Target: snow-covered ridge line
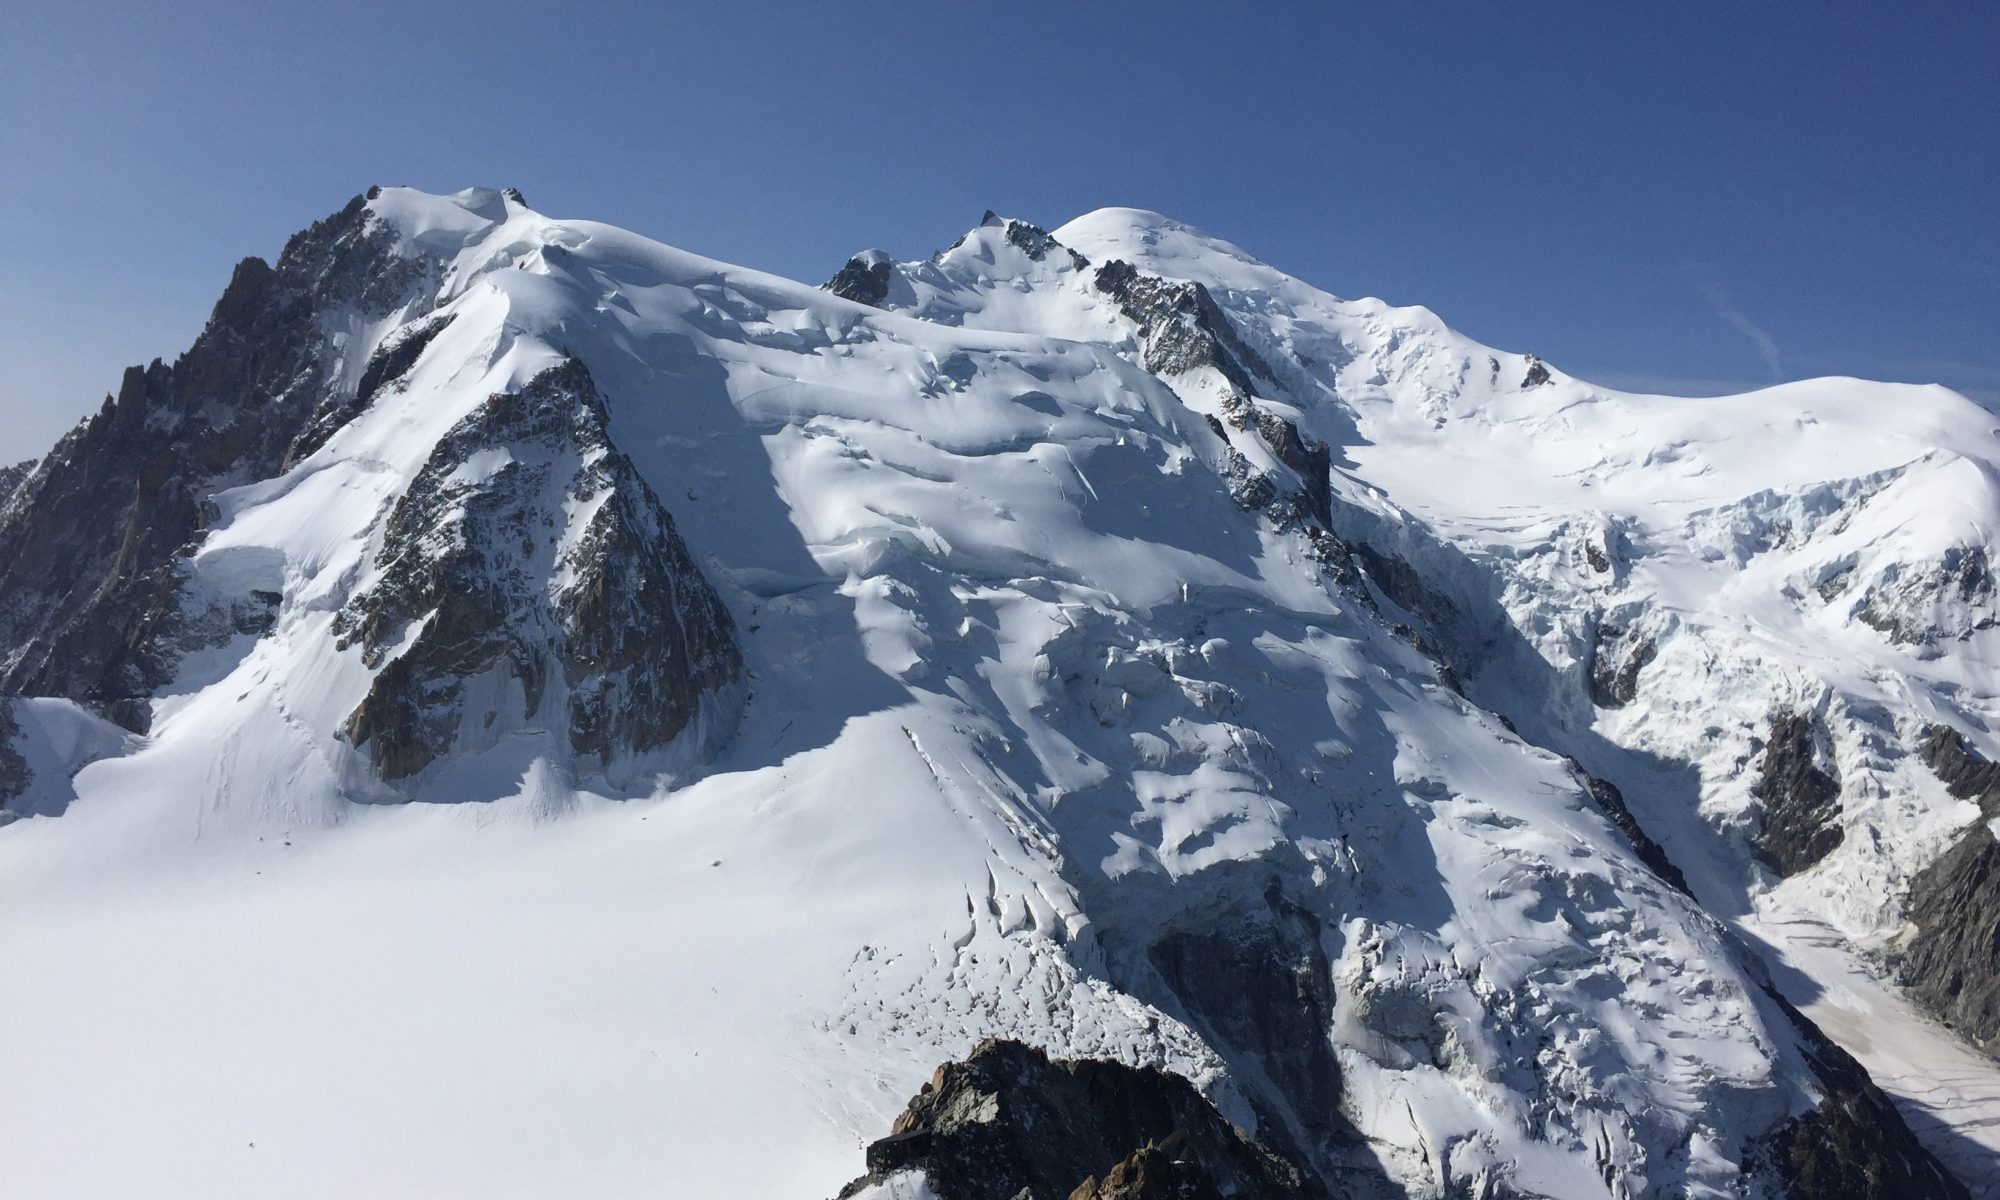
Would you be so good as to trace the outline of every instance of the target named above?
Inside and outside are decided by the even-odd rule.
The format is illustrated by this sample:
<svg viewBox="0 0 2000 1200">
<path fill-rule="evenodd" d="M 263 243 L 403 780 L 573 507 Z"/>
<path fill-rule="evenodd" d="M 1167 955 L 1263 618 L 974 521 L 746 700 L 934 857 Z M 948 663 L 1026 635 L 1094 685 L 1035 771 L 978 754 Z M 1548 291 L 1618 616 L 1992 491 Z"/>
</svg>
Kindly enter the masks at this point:
<svg viewBox="0 0 2000 1200">
<path fill-rule="evenodd" d="M 1753 396 L 1689 401 L 1625 396 L 1569 379 L 1532 357 L 1507 356 L 1457 337 L 1427 312 L 1337 300 L 1267 268 L 1239 250 L 1155 214 L 1124 212 L 1089 216 L 1054 234 L 1073 255 L 1128 258 L 1160 276 L 1208 286 L 1261 360 L 1254 404 L 1297 414 L 1297 428 L 1325 439 L 1343 461 L 1335 527 L 1366 563 L 1375 584 L 1415 609 L 1407 615 L 1462 673 L 1486 676 L 1476 693 L 1504 713 L 1528 712 L 1542 742 L 1567 753 L 1589 749 L 1598 711 L 1630 704 L 1641 677 L 1689 616 L 1681 605 L 1606 596 L 1654 546 L 1634 544 L 1663 515 L 1699 561 L 1732 565 L 1820 534 L 1819 566 L 1790 567 L 1780 593 L 1841 601 L 1842 614 L 1933 660 L 1987 627 L 1984 540 L 1991 521 L 1992 418 L 1980 408 L 1946 391 L 1832 380 L 1790 385 Z M 1528 595 L 1548 595 L 1545 580 L 1515 580 L 1529 538 L 1552 534 L 1560 579 L 1586 580 L 1579 598 L 1560 597 L 1530 619 L 1519 608 Z M 1722 777 L 1741 780 L 1761 735 L 1791 707 L 1825 708 L 1830 694 L 1794 683 L 1745 722 L 1753 752 L 1736 756 Z M 1921 863 L 1941 849 L 1946 825 L 1899 814 L 1909 832 L 1895 849 L 1902 863 Z M 1723 831 L 1738 880 L 1763 835 L 1740 820 Z M 1461 519 L 1437 520 L 1451 508 L 1478 513 L 1510 509 L 1523 515 L 1464 534 Z M 1906 769 L 1888 794 L 1924 795 L 1927 779 Z M 1478 564 L 1493 533 L 1506 537 L 1500 572 Z M 1948 708 L 1931 699 L 1906 718 L 1905 735 Z M 1928 502 L 1922 489 L 1956 471 L 1969 481 Z M 1898 928 L 1894 906 L 1867 916 L 1868 928 Z M 1502 463 L 1526 468 L 1489 484 L 1480 471 Z M 1835 886 L 1846 897 L 1883 896 L 1882 886 Z M 1663 790 L 1643 772 L 1623 776 L 1643 794 Z M 1690 729 L 1686 704 L 1676 710 L 1677 729 L 1714 732 L 1706 719 Z M 1865 523 L 1852 513 L 1888 487 Z M 1957 709 L 1956 720 L 1983 729 L 1983 717 Z M 1898 898 L 1909 885 L 1907 872 L 1886 891 Z M 1567 649 L 1548 635 L 1573 629 Z M 1909 745 L 1885 744 L 1892 763 Z M 1495 692 L 1499 679 L 1526 693 Z M 1374 461 L 1354 462 L 1352 445 Z M 1744 903 L 1721 899 L 1726 914 Z"/>
<path fill-rule="evenodd" d="M 1960 1195 L 1851 1065 L 1769 992 L 1727 928 L 1654 872 L 1620 824 L 1649 834 L 1707 901 L 1743 846 L 1706 792 L 1666 821 L 1671 794 L 1626 769 L 1582 682 L 1605 616 L 1655 638 L 1654 655 L 1611 681 L 1634 721 L 1706 618 L 1653 560 L 1719 576 L 1805 543 L 1778 575 L 1827 582 L 1829 562 L 1918 635 L 1894 650 L 1940 674 L 1983 638 L 1939 590 L 1840 539 L 1869 521 L 1940 553 L 1962 543 L 1877 506 L 1930 479 L 1922 453 L 1828 457 L 1878 489 L 1805 494 L 1804 457 L 1758 464 L 1714 404 L 1646 405 L 1455 337 L 1427 312 L 1333 299 L 1165 217 L 1108 209 L 1051 232 L 996 217 L 926 263 L 861 256 L 824 291 L 531 210 L 517 192 L 376 190 L 295 241 L 275 267 L 245 265 L 193 352 L 138 379 L 45 460 L 0 515 L 0 621 L 13 691 L 9 717 L 41 731 L 13 810 L 37 815 L 0 832 L 0 952 L 22 972 L 0 1118 L 25 1134 L 16 1177 L 45 1192 L 118 1191 L 180 1178 L 251 1191 L 350 1193 L 389 1172 L 415 1192 L 651 1194 L 669 1171 L 692 1193 L 831 1194 L 933 1069 L 990 1037 L 1182 1074 L 1261 1144 L 1338 1193 L 1731 1196 L 1896 1178 L 1910 1195 Z M 1904 811 L 1847 790 L 1890 757 L 1843 739 L 1842 713 L 1788 676 L 1786 697 L 1825 723 L 1846 822 Z M 1525 446 L 1554 481 L 1529 487 L 1479 464 Z M 107 594 L 121 607 L 65 626 L 40 616 Z M 1493 673 L 1533 662 L 1540 691 L 1505 694 Z M 119 1159 L 81 1152 L 84 1127 L 120 1135 Z M 1855 833 L 1787 888 L 1855 859 Z M 1709 711 L 1697 692 L 1660 723 Z M 89 496 L 74 528 L 52 513 Z"/>
<path fill-rule="evenodd" d="M 1629 396 L 1570 379 L 1531 361 L 1513 386 L 1501 355 L 1449 334 L 1427 312 L 1388 313 L 1372 302 L 1343 302 L 1244 262 L 1247 256 L 1166 222 L 1163 230 L 1104 237 L 1165 275 L 1208 282 L 1238 327 L 1277 335 L 1257 343 L 1265 358 L 1307 368 L 1281 389 L 1339 457 L 1335 526 L 1485 704 L 1512 717 L 1539 743 L 1577 757 L 1632 795 L 1639 819 L 1694 876 L 1708 905 L 1767 934 L 1805 919 L 1841 927 L 1857 965 L 1933 936 L 1922 913 L 1908 926 L 1901 902 L 1974 812 L 1942 795 L 1916 750 L 1938 722 L 1993 749 L 1990 541 L 1995 524 L 1995 419 L 1948 390 L 1830 379 L 1705 400 Z M 1811 713 L 1827 801 L 1824 846 L 1782 887 L 1752 863 L 1773 834 L 1772 733 L 1793 713 Z M 2000 1095 L 1992 1068 L 1943 1101 L 1923 1083 L 1905 1092 L 1930 1125 L 1959 1121 L 1986 1145 L 1951 1150 L 1958 1163 L 1988 1162 L 1994 1148 L 1981 1117 Z M 1897 969 L 1920 988 L 1950 990 L 1934 954 Z M 1914 1038 L 1950 1042 L 1889 997 L 1877 1019 L 1904 1022 Z M 1949 970 L 1985 990 L 1997 964 L 1953 955 Z M 1059 235 L 1092 252 L 1091 217 Z M 1891 1055 L 1872 1062 L 1903 1078 Z"/>
</svg>

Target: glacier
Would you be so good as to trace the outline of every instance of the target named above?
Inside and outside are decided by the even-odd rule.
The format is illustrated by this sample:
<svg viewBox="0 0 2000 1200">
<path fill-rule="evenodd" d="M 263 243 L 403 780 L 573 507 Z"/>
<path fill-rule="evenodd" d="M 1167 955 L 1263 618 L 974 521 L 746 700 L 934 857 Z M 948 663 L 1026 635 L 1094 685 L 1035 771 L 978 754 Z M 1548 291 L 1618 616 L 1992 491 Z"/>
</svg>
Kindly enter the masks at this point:
<svg viewBox="0 0 2000 1200">
<path fill-rule="evenodd" d="M 1339 1195 L 1612 1197 L 1878 1194 L 1993 1195 L 2000 1067 L 1910 997 L 1911 888 L 1984 818 L 1920 751 L 1940 727 L 1992 761 L 1994 416 L 1945 389 L 1825 379 L 1707 400 L 1621 394 L 1459 336 L 1426 310 L 1335 298 L 1158 213 L 1107 208 L 1051 230 L 993 216 L 929 260 L 860 254 L 824 289 L 705 259 L 602 224 L 545 217 L 513 191 L 382 189 L 295 240 L 276 268 L 241 266 L 195 352 L 142 373 L 0 497 L 0 713 L 0 960 L 11 965 L 0 1096 L 18 1194 L 834 1195 L 934 1069 L 992 1038 L 1174 1074 Z M 1778 843 L 1776 789 L 1793 799 L 1805 841 Z M 927 1194 L 907 1172 L 866 1184 L 881 1196 Z"/>
</svg>

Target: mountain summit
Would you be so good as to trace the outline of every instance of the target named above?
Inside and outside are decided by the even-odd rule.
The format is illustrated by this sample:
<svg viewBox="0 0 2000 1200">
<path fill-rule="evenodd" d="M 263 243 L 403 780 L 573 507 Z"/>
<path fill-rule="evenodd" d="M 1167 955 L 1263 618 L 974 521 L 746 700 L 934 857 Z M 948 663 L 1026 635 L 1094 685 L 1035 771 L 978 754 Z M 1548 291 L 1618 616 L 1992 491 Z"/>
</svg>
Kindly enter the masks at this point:
<svg viewBox="0 0 2000 1200">
<path fill-rule="evenodd" d="M 1621 394 L 1457 335 L 1427 310 L 1333 297 L 1163 215 L 1106 208 L 1052 230 L 994 215 L 928 260 L 857 254 L 821 289 L 691 255 L 605 225 L 544 217 L 514 191 L 375 189 L 236 273 L 190 351 L 140 369 L 39 462 L 0 477 L 0 959 L 11 966 L 0 1104 L 22 1193 L 860 1197 L 1956 1197 L 1990 1187 L 2000 1143 L 2000 928 L 1995 588 L 1987 542 L 2000 517 L 1994 418 L 1948 390 L 1826 379 L 1708 400 Z"/>
</svg>

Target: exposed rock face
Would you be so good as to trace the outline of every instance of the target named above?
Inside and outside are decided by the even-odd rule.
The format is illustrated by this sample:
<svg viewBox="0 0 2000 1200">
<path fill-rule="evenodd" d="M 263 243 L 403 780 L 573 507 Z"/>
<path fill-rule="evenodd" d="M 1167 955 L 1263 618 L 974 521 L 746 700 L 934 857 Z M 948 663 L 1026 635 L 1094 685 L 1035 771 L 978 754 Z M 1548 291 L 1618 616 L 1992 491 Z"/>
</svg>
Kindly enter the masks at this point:
<svg viewBox="0 0 2000 1200">
<path fill-rule="evenodd" d="M 1985 819 L 2000 815 L 2000 765 L 1989 761 L 1972 749 L 1961 734 L 1948 726 L 1937 725 L 1926 728 L 1919 755 L 1945 785 L 1952 796 L 1977 802 Z"/>
<path fill-rule="evenodd" d="M 7 803 L 20 795 L 26 788 L 29 781 L 29 771 L 26 762 L 13 744 L 20 730 L 13 712 L 13 701 L 0 695 L 0 824 L 6 820 L 4 810 Z"/>
<path fill-rule="evenodd" d="M 1611 572 L 1613 563 L 1607 552 L 1594 541 L 1585 541 L 1584 550 L 1588 564 L 1593 571 L 1599 574 L 1606 574 Z"/>
<path fill-rule="evenodd" d="M 1990 1054 L 2000 1050 L 2000 845 L 1982 819 L 1914 879 L 1907 902 L 1907 915 L 1917 930 L 1900 965 L 1900 978 L 1916 999 Z"/>
<path fill-rule="evenodd" d="M 1010 243 L 1020 249 L 1032 260 L 1043 261 L 1051 251 L 1060 250 L 1066 254 L 1072 267 L 1080 271 L 1090 264 L 1085 257 L 1065 247 L 1043 228 L 1028 222 L 1010 218 L 1005 220 L 1003 225 L 1004 235 Z"/>
<path fill-rule="evenodd" d="M 2000 808 L 2000 767 L 1975 752 L 1955 729 L 1935 725 L 1927 730 L 1920 753 L 1955 797 L 1980 803 L 1982 816 L 1952 846 L 1914 879 L 1907 902 L 1907 915 L 1916 930 L 1898 967 L 1901 980 L 1918 1001 L 1989 1053 L 2000 1051 L 2000 848 L 1987 824 Z"/>
<path fill-rule="evenodd" d="M 1331 452 L 1326 443 L 1302 438 L 1294 424 L 1259 408 L 1259 432 L 1285 465 L 1293 469 L 1301 479 L 1311 515 L 1323 526 L 1331 523 Z"/>
<path fill-rule="evenodd" d="M 1337 1123 L 1341 1093 L 1340 1067 L 1329 1040 L 1335 1000 L 1330 965 L 1321 943 L 1319 922 L 1311 913 L 1287 900 L 1274 881 L 1266 890 L 1263 907 L 1209 923 L 1171 926 L 1148 950 L 1148 958 L 1200 1034 L 1234 1063 L 1253 1064 L 1265 1078 L 1258 1107 L 1266 1128 L 1284 1129 L 1290 1125 L 1305 1154 L 1329 1153 L 1343 1130 Z M 1290 1121 L 1272 1105 L 1279 1096 L 1290 1107 Z"/>
<path fill-rule="evenodd" d="M 1365 570 L 1369 581 L 1392 603 L 1440 628 L 1451 628 L 1461 620 L 1461 615 L 1449 596 L 1429 588 L 1415 568 L 1402 558 L 1364 543 L 1357 543 L 1352 550 Z"/>
<path fill-rule="evenodd" d="M 364 407 L 387 385 L 398 380 L 414 367 L 426 347 L 451 323 L 452 316 L 446 315 L 410 325 L 385 339 L 371 357 L 357 388 L 356 407 Z"/>
<path fill-rule="evenodd" d="M 1241 395 L 1233 394 L 1223 402 L 1230 425 L 1261 437 L 1282 463 L 1296 473 L 1300 482 L 1296 488 L 1284 484 L 1278 476 L 1257 469 L 1230 441 L 1224 423 L 1211 414 L 1205 417 L 1212 430 L 1224 443 L 1220 473 L 1233 501 L 1246 511 L 1262 513 L 1278 530 L 1301 534 L 1307 541 L 1312 555 L 1337 581 L 1351 588 L 1359 584 L 1352 549 L 1332 533 L 1331 449 L 1324 443 L 1303 438 L 1295 425 Z"/>
<path fill-rule="evenodd" d="M 878 307 L 887 296 L 893 268 L 890 258 L 880 250 L 870 250 L 852 258 L 822 287 L 833 294 L 855 302 Z"/>
<path fill-rule="evenodd" d="M 1051 251 L 1060 250 L 1066 255 L 1071 266 L 1079 272 L 1090 265 L 1087 258 L 1062 244 L 1047 231 L 1032 223 L 1012 218 L 1002 218 L 991 210 L 985 210 L 978 228 L 1000 228 L 1006 240 L 1035 262 L 1043 261 Z M 969 232 L 953 242 L 950 247 L 931 256 L 933 262 L 939 261 L 966 243 L 973 233 Z M 880 254 L 878 250 L 868 254 Z"/>
<path fill-rule="evenodd" d="M 1060 248 L 1060 244 L 1045 230 L 1028 222 L 1010 219 L 1003 224 L 1004 234 L 1009 242 L 1037 261 L 1043 260 L 1051 249 Z"/>
<path fill-rule="evenodd" d="M 1529 354 L 1522 384 L 1523 390 L 1551 383 L 1552 377 L 1547 365 L 1536 356 Z"/>
<path fill-rule="evenodd" d="M 573 358 L 540 374 L 519 392 L 494 395 L 445 435 L 390 517 L 378 583 L 350 601 L 335 624 L 381 672 L 345 729 L 353 743 L 368 747 L 383 779 L 410 777 L 459 746 L 476 746 L 497 720 L 560 731 L 576 757 L 602 767 L 621 754 L 640 754 L 664 746 L 701 719 L 716 733 L 733 726 L 741 663 L 729 614 L 692 560 L 662 505 L 605 435 L 606 412 L 593 382 L 581 363 Z"/>
<path fill-rule="evenodd" d="M 1939 559 L 1925 567 L 1890 566 L 1871 587 L 1854 612 L 1855 618 L 1883 633 L 1893 643 L 1937 649 L 1939 643 L 1963 639 L 1995 624 L 1993 602 L 1996 590 L 1994 576 L 1986 550 L 1981 546 L 1957 546 L 1946 549 Z"/>
<path fill-rule="evenodd" d="M 1102 1179 L 1088 1179 L 1070 1194 L 1070 1200 L 1220 1200 L 1223 1194 L 1212 1177 L 1202 1166 L 1186 1137 L 1177 1131 L 1162 1141 L 1145 1145 L 1114 1166 Z"/>
<path fill-rule="evenodd" d="M 920 1169 L 942 1200 L 1126 1200 L 1236 1196 L 1285 1200 L 1323 1197 L 1327 1193 L 1294 1165 L 1233 1127 L 1184 1078 L 1104 1060 L 1052 1061 L 1038 1050 L 1011 1040 L 982 1042 L 964 1061 L 943 1065 L 897 1120 L 891 1134 L 867 1150 L 868 1175 L 843 1191 L 843 1197 L 900 1170 Z"/>
<path fill-rule="evenodd" d="M 1754 842 L 1759 858 L 1780 874 L 1789 876 L 1809 868 L 1841 844 L 1845 832 L 1839 822 L 1839 781 L 1819 766 L 1813 718 L 1801 713 L 1781 713 L 1774 717 L 1759 780 L 1752 791 L 1762 802 L 1762 828 Z"/>
<path fill-rule="evenodd" d="M 1572 758 L 1571 764 L 1582 778 L 1592 799 L 1630 843 L 1640 859 L 1657 875 L 1681 892 L 1691 894 L 1683 874 L 1670 860 L 1662 847 L 1645 832 L 1629 809 L 1620 790 L 1614 784 L 1585 772 Z"/>
<path fill-rule="evenodd" d="M 1808 1062 L 1825 1091 L 1817 1110 L 1791 1119 L 1751 1150 L 1750 1172 L 1779 1183 L 1787 1200 L 1965 1200 L 1968 1191 L 1918 1142 L 1887 1097 L 1871 1081 L 1863 1067 L 1773 990 L 1766 993 L 1783 1009 L 1800 1032 Z"/>
<path fill-rule="evenodd" d="M 1222 473 L 1231 498 L 1239 507 L 1252 512 L 1264 511 L 1278 499 L 1278 490 L 1268 474 L 1257 470 L 1244 455 L 1232 447 L 1226 449 Z M 1216 421 L 1218 436 L 1227 437 L 1220 429 L 1220 423 Z"/>
<path fill-rule="evenodd" d="M 1142 365 L 1155 374 L 1180 374 L 1204 366 L 1212 366 L 1243 394 L 1254 392 L 1251 375 L 1270 376 L 1270 369 L 1242 340 L 1201 283 L 1172 281 L 1141 273 L 1129 263 L 1115 259 L 1099 268 L 1094 277 L 1094 286 L 1116 302 L 1121 312 L 1140 327 L 1143 346 Z"/>
<path fill-rule="evenodd" d="M 176 557 L 202 527 L 205 498 L 220 487 L 273 476 L 326 439 L 352 411 L 352 399 L 336 387 L 338 351 L 328 317 L 339 310 L 377 318 L 405 302 L 429 266 L 396 253 L 392 235 L 357 198 L 340 212 L 292 238 L 274 268 L 253 257 L 240 263 L 199 339 L 173 364 L 128 369 L 116 398 L 62 439 L 0 511 L 0 693 L 63 696 L 83 702 L 138 730 L 148 722 L 147 695 L 167 679 L 193 636 L 176 614 Z"/>
<path fill-rule="evenodd" d="M 1282 527 L 1288 524 L 1304 524 L 1309 519 L 1323 528 L 1331 524 L 1331 450 L 1325 443 L 1303 437 L 1295 424 L 1239 393 L 1225 398 L 1222 406 L 1227 422 L 1240 430 L 1254 433 L 1268 446 L 1279 461 L 1296 473 L 1300 481 L 1300 491 L 1290 498 L 1290 511 L 1274 515 Z"/>
<path fill-rule="evenodd" d="M 1176 375 L 1212 366 L 1229 385 L 1221 406 L 1223 418 L 1207 417 L 1210 427 L 1225 442 L 1221 472 L 1233 500 L 1244 509 L 1265 514 L 1278 529 L 1304 534 L 1320 564 L 1345 586 L 1358 582 L 1349 547 L 1332 533 L 1331 449 L 1323 442 L 1303 436 L 1295 424 L 1253 400 L 1254 377 L 1272 378 L 1272 369 L 1242 339 L 1203 284 L 1168 280 L 1141 272 L 1123 260 L 1111 260 L 1096 271 L 1092 285 L 1115 302 L 1120 312 L 1139 326 L 1142 366 L 1157 375 Z M 1299 480 L 1295 488 L 1259 470 L 1229 442 L 1223 421 L 1239 430 L 1255 433 Z M 1037 257 L 1060 244 L 1037 228 L 1009 221 L 1008 237 Z M 1089 262 L 1072 250 L 1072 264 L 1081 271 Z"/>
<path fill-rule="evenodd" d="M 1636 700 L 1639 674 L 1656 658 L 1657 648 L 1653 638 L 1643 635 L 1629 635 L 1626 630 L 1609 624 L 1599 626 L 1596 646 L 1592 656 L 1589 681 L 1592 702 L 1599 707 L 1608 708 L 1622 707 Z"/>
<path fill-rule="evenodd" d="M 4 511 L 13 496 L 34 470 L 38 460 L 29 459 L 5 468 L 0 468 L 0 513 Z"/>
</svg>

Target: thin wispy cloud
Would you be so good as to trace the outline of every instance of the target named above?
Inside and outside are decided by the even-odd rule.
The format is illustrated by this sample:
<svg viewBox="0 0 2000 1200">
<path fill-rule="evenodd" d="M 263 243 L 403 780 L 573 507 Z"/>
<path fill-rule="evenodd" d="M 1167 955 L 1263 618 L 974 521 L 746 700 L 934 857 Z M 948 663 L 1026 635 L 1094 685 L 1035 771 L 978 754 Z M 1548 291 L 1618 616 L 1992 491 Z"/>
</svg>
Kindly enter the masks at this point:
<svg viewBox="0 0 2000 1200">
<path fill-rule="evenodd" d="M 1737 308 L 1728 293 L 1719 283 L 1709 281 L 1701 283 L 1701 289 L 1710 306 L 1717 316 L 1741 332 L 1755 344 L 1766 363 L 1773 383 L 1782 381 L 1781 355 L 1775 340 Z"/>
<path fill-rule="evenodd" d="M 1600 371 L 1592 370 L 1586 366 L 1571 370 L 1572 374 L 1600 386 L 1630 393 L 1681 397 L 1686 396 L 1722 396 L 1754 391 L 1764 386 L 1763 382 L 1755 379 L 1729 378 L 1608 369 Z"/>
</svg>

